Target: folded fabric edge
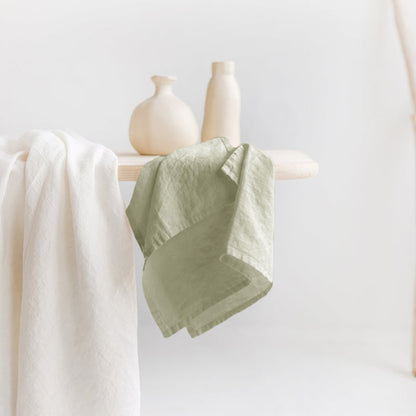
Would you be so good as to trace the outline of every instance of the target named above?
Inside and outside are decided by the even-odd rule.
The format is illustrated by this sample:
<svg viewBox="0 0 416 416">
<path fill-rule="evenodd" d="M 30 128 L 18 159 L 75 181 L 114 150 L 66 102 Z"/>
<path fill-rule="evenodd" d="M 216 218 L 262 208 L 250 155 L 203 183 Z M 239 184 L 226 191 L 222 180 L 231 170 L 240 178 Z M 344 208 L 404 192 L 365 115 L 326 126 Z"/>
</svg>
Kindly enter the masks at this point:
<svg viewBox="0 0 416 416">
<path fill-rule="evenodd" d="M 273 283 L 268 277 L 266 273 L 255 265 L 247 263 L 247 256 L 237 250 L 232 248 L 228 248 L 226 253 L 222 254 L 219 258 L 220 261 L 232 269 L 238 271 L 242 277 L 242 281 L 224 291 L 221 297 L 205 304 L 196 310 L 192 315 L 171 326 L 165 324 L 165 321 L 156 306 L 151 297 L 147 296 L 144 281 L 142 282 L 144 290 L 145 297 L 152 315 L 155 321 L 159 327 L 164 337 L 169 337 L 185 327 L 192 338 L 201 335 L 241 311 L 247 308 L 266 295 L 271 290 Z M 265 288 L 241 304 L 217 317 L 199 328 L 195 328 L 192 321 L 205 311 L 251 284 L 259 289 Z M 250 269 L 250 273 L 246 272 Z"/>
<path fill-rule="evenodd" d="M 151 298 L 146 295 L 146 291 L 144 290 L 145 297 L 149 307 L 151 313 L 154 319 L 161 331 L 164 337 L 169 337 L 173 335 L 180 330 L 186 327 L 189 333 L 191 334 L 190 330 L 191 326 L 191 321 L 211 307 L 225 299 L 229 296 L 248 286 L 251 282 L 247 279 L 245 279 L 237 285 L 232 286 L 226 291 L 224 291 L 222 298 L 208 303 L 201 307 L 196 309 L 194 313 L 190 316 L 182 320 L 176 324 L 170 326 L 165 324 L 165 322 Z M 203 331 L 191 337 L 199 335 L 216 325 L 213 325 L 209 328 L 207 328 Z M 224 318 L 224 319 L 218 322 L 219 323 L 228 318 Z M 199 331 L 191 329 L 195 333 Z M 238 311 L 234 312 L 237 313 Z"/>
<path fill-rule="evenodd" d="M 247 284 L 232 292 L 234 293 L 251 284 L 260 289 L 264 287 L 261 291 L 241 304 L 230 310 L 213 320 L 204 325 L 200 328 L 196 329 L 191 325 L 187 326 L 188 333 L 193 338 L 211 329 L 241 311 L 247 308 L 266 295 L 271 290 L 273 283 L 267 276 L 267 274 L 255 265 L 247 262 L 247 256 L 239 251 L 231 247 L 230 246 L 225 254 L 221 255 L 220 260 L 222 263 L 242 274 L 246 278 Z M 222 300 L 233 293 L 228 293 Z M 248 276 L 247 269 L 250 270 L 250 276 Z"/>
<path fill-rule="evenodd" d="M 214 320 L 197 330 L 191 327 L 187 327 L 187 331 L 192 338 L 199 336 L 228 319 L 234 315 L 249 307 L 267 294 L 270 290 L 272 286 L 272 283 L 263 291 L 258 294 L 254 297 L 230 311 L 222 315 L 221 317 Z"/>
</svg>

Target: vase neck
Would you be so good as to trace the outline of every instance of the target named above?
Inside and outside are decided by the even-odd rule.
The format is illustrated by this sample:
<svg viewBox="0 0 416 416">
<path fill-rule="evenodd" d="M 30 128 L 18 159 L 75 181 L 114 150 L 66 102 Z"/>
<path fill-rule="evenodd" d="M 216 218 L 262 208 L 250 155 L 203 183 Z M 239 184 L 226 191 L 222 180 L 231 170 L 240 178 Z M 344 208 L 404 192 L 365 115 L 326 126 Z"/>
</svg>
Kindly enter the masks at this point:
<svg viewBox="0 0 416 416">
<path fill-rule="evenodd" d="M 235 69 L 235 63 L 232 61 L 225 61 L 221 62 L 213 62 L 212 65 L 212 73 L 214 76 L 217 75 L 234 75 Z"/>
<path fill-rule="evenodd" d="M 167 94 L 172 93 L 172 84 L 176 81 L 176 77 L 170 76 L 162 76 L 156 75 L 151 78 L 155 85 L 155 91 L 154 95 Z"/>
</svg>

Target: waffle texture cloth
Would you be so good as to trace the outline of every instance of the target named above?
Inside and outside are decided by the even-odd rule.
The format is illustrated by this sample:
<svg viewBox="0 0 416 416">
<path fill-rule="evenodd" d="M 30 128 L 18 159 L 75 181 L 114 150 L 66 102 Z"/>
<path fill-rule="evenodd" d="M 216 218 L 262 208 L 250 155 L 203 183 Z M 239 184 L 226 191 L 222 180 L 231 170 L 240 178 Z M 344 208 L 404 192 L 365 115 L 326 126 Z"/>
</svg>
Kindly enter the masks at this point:
<svg viewBox="0 0 416 416">
<path fill-rule="evenodd" d="M 0 139 L 0 416 L 138 416 L 140 412 L 139 374 L 137 344 L 137 312 L 133 249 L 133 239 L 126 215 L 117 180 L 117 157 L 109 150 L 75 135 L 60 131 L 31 131 L 16 140 Z"/>
</svg>

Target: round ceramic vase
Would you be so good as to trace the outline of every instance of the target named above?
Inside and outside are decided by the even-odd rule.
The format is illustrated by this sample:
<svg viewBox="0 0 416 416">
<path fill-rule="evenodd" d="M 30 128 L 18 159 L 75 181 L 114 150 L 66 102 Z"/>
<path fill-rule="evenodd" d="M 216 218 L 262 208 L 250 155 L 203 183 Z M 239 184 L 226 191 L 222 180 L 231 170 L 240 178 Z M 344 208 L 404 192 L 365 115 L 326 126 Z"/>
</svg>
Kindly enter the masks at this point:
<svg viewBox="0 0 416 416">
<path fill-rule="evenodd" d="M 172 76 L 154 76 L 151 78 L 155 85 L 155 94 L 137 106 L 133 112 L 130 120 L 129 135 L 130 141 L 133 146 L 140 154 L 147 155 L 166 155 L 179 148 L 197 143 L 199 132 L 199 128 L 195 117 L 188 105 L 187 105 L 174 95 L 172 91 L 172 85 L 177 79 Z"/>
</svg>

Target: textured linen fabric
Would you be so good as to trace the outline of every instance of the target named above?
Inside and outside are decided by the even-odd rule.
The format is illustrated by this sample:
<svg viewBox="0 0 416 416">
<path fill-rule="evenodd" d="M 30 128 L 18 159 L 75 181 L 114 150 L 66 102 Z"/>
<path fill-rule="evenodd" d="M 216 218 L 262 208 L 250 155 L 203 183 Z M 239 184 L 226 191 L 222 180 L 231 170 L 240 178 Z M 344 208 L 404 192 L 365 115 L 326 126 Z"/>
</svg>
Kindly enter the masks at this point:
<svg viewBox="0 0 416 416">
<path fill-rule="evenodd" d="M 101 146 L 63 132 L 31 131 L 18 140 L 0 140 L 0 416 L 139 416 L 139 384 L 137 342 L 137 316 L 133 250 L 133 240 L 117 182 L 117 159 L 113 153 Z"/>
<path fill-rule="evenodd" d="M 169 336 L 185 326 L 192 337 L 199 335 L 255 302 L 269 291 L 272 285 L 274 168 L 272 162 L 264 153 L 247 144 L 232 148 L 225 138 L 216 138 L 204 143 L 180 149 L 165 157 L 159 157 L 144 166 L 138 178 L 132 198 L 127 210 L 128 218 L 145 258 L 143 277 L 144 293 L 153 316 L 164 336 Z"/>
</svg>

